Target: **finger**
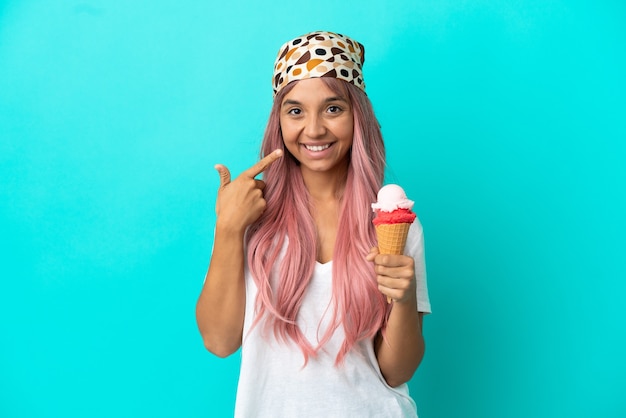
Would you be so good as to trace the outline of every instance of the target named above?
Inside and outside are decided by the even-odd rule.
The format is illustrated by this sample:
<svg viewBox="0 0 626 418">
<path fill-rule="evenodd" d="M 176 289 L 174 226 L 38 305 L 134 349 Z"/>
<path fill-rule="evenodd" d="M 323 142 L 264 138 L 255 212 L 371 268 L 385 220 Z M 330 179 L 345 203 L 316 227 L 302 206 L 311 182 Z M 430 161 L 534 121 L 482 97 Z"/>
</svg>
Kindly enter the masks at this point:
<svg viewBox="0 0 626 418">
<path fill-rule="evenodd" d="M 256 187 L 261 190 L 265 190 L 264 189 L 266 185 L 264 181 L 255 179 Z"/>
<path fill-rule="evenodd" d="M 216 164 L 214 168 L 218 171 L 220 178 L 220 187 L 223 187 L 230 183 L 231 179 L 231 177 L 230 172 L 226 166 L 220 164 Z"/>
<path fill-rule="evenodd" d="M 277 149 L 259 161 L 254 165 L 247 170 L 246 170 L 241 174 L 253 178 L 264 171 L 273 163 L 283 155 L 283 150 Z"/>
<path fill-rule="evenodd" d="M 391 304 L 393 300 L 393 299 L 389 294 L 391 290 L 391 289 L 379 284 L 378 288 L 381 293 L 385 296 L 386 296 L 386 300 L 388 304 Z"/>
<path fill-rule="evenodd" d="M 399 280 L 393 280 L 381 278 L 377 278 L 379 291 L 389 298 L 397 300 L 402 297 L 407 290 L 407 285 Z"/>
<path fill-rule="evenodd" d="M 366 260 L 371 262 L 375 260 L 375 258 L 379 253 L 379 251 L 377 247 L 372 247 L 366 257 Z"/>
<path fill-rule="evenodd" d="M 398 279 L 403 280 L 410 280 L 414 275 L 414 270 L 408 267 L 387 267 L 379 265 L 375 265 L 374 269 L 379 278 L 385 278 L 394 280 Z"/>
<path fill-rule="evenodd" d="M 411 265 L 413 261 L 411 257 L 403 255 L 382 254 L 378 254 L 375 260 L 376 264 L 385 266 L 386 267 L 403 267 Z"/>
</svg>

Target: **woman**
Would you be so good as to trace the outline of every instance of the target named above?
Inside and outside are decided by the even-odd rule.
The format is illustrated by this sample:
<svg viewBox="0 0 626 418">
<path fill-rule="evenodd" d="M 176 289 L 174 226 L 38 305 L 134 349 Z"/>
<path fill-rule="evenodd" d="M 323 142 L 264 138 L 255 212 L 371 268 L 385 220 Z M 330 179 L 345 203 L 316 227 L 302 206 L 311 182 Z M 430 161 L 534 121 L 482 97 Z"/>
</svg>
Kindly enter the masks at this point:
<svg viewBox="0 0 626 418">
<path fill-rule="evenodd" d="M 243 417 L 323 417 L 416 416 L 415 404 L 408 394 L 407 384 L 423 358 L 422 315 L 430 311 L 426 285 L 421 224 L 415 221 L 410 230 L 405 255 L 381 255 L 376 248 L 371 206 L 384 179 L 385 157 L 382 135 L 365 90 L 362 72 L 364 46 L 345 36 L 330 32 L 312 32 L 285 43 L 279 51 L 274 73 L 274 101 L 262 146 L 262 160 L 233 180 L 226 166 L 216 165 L 221 180 L 216 205 L 217 216 L 213 254 L 197 307 L 197 321 L 207 349 L 222 358 L 242 348 L 242 359 L 235 415 Z M 263 171 L 264 181 L 254 178 Z"/>
</svg>

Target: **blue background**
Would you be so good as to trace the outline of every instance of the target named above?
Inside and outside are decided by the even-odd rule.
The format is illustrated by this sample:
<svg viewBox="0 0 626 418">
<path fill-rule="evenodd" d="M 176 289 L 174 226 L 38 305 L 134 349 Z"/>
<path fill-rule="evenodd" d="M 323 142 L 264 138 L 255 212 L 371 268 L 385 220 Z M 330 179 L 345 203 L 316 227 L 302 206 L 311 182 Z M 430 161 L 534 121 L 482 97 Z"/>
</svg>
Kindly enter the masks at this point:
<svg viewBox="0 0 626 418">
<path fill-rule="evenodd" d="M 141 1 L 0 1 L 0 417 L 226 417 L 232 414 L 238 370 L 238 354 L 222 361 L 205 351 L 195 325 L 194 310 L 211 251 L 218 161 L 237 173 L 254 163 L 271 103 L 271 71 L 276 50 L 284 41 L 312 30 L 325 29 L 348 34 L 366 45 L 365 79 L 388 145 L 389 181 L 404 185 L 425 228 L 430 292 L 434 313 L 425 319 L 426 358 L 410 384 L 421 417 L 626 417 L 626 317 L 624 310 L 625 279 L 626 5 L 623 1 L 408 0 L 372 3 L 351 0 L 295 3 L 241 1 L 219 2 Z"/>
</svg>

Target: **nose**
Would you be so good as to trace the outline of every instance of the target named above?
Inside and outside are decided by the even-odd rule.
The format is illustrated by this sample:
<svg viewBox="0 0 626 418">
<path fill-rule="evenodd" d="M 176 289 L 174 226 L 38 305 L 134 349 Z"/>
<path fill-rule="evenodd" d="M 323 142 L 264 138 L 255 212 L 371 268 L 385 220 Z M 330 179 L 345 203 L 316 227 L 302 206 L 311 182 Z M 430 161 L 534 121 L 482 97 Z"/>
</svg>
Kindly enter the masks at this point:
<svg viewBox="0 0 626 418">
<path fill-rule="evenodd" d="M 307 137 L 312 138 L 317 138 L 322 137 L 326 132 L 326 128 L 323 119 L 317 114 L 311 114 L 306 118 L 305 123 L 304 132 Z"/>
</svg>

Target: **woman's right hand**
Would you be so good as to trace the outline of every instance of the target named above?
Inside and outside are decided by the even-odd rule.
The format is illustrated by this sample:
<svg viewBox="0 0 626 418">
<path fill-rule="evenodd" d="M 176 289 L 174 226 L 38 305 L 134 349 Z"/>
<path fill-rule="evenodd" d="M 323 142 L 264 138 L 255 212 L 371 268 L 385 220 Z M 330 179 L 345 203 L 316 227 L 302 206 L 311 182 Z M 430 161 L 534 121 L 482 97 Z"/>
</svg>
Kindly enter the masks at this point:
<svg viewBox="0 0 626 418">
<path fill-rule="evenodd" d="M 255 179 L 256 176 L 264 171 L 273 163 L 283 155 L 283 150 L 277 149 L 240 174 L 237 178 L 231 181 L 231 174 L 227 167 L 221 164 L 214 166 L 220 176 L 220 184 L 216 204 L 217 222 L 230 230 L 242 232 L 251 224 L 259 218 L 266 208 L 266 202 L 263 195 L 265 184 L 262 180 Z"/>
<path fill-rule="evenodd" d="M 211 352 L 221 357 L 231 355 L 241 346 L 245 313 L 245 281 L 244 270 L 245 260 L 243 236 L 247 227 L 259 218 L 265 209 L 266 203 L 263 196 L 264 182 L 254 178 L 283 155 L 283 150 L 275 150 L 231 181 L 230 171 L 222 164 L 215 165 L 220 177 L 216 206 L 217 218 L 213 250 L 204 285 L 196 306 L 196 320 L 206 348 Z"/>
</svg>

